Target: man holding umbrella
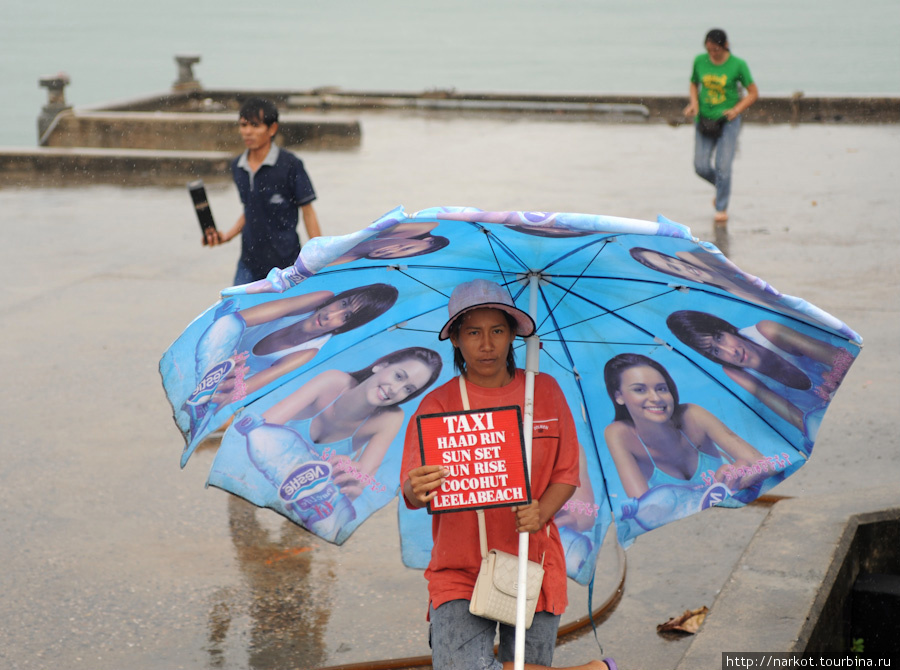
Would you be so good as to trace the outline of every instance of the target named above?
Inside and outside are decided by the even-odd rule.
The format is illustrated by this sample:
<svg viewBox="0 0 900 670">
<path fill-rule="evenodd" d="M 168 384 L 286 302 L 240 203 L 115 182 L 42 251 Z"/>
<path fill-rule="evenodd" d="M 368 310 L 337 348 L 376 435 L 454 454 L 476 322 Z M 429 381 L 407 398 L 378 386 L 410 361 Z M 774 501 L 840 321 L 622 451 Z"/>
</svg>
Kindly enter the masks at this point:
<svg viewBox="0 0 900 670">
<path fill-rule="evenodd" d="M 573 418 L 558 383 L 546 373 L 535 377 L 534 433 L 531 480 L 532 504 L 506 508 L 484 510 L 489 547 L 517 554 L 518 533 L 532 533 L 529 559 L 543 563 L 545 573 L 533 622 L 525 638 L 525 668 L 551 666 L 559 620 L 567 604 L 565 555 L 553 517 L 573 494 L 579 483 L 579 449 Z M 514 305 L 507 291 L 492 281 L 476 280 L 457 285 L 449 301 L 449 319 L 440 332 L 441 341 L 449 338 L 454 348 L 454 363 L 463 379 L 456 378 L 425 396 L 416 415 L 461 412 L 468 404 L 472 410 L 514 405 L 525 407 L 525 372 L 516 368 L 512 346 L 516 336 L 530 337 L 536 328 L 532 319 Z M 498 623 L 469 613 L 469 603 L 481 563 L 478 523 L 475 511 L 433 515 L 434 550 L 425 576 L 429 583 L 432 658 L 435 670 L 513 668 L 515 628 L 500 623 L 499 661 L 492 653 Z M 405 501 L 409 509 L 423 508 L 434 498 L 450 472 L 442 465 L 422 465 L 415 420 L 409 421 L 400 478 Z M 577 667 L 598 670 L 618 670 L 611 658 Z"/>
</svg>

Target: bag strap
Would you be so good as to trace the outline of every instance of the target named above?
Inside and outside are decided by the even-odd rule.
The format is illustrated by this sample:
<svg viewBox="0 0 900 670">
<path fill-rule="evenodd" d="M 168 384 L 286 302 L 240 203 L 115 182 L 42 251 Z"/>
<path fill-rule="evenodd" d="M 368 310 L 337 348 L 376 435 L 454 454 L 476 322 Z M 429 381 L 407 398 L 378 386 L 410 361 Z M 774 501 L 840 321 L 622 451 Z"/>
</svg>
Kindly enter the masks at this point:
<svg viewBox="0 0 900 670">
<path fill-rule="evenodd" d="M 488 551 L 486 533 L 486 527 L 485 518 L 483 510 L 480 509 L 476 511 L 478 521 L 480 544 L 482 558 L 486 558 Z"/>
<path fill-rule="evenodd" d="M 468 399 L 467 386 L 463 375 L 459 375 L 458 379 L 459 381 L 459 385 L 462 401 L 463 408 L 465 411 L 469 411 L 470 407 Z"/>
<path fill-rule="evenodd" d="M 487 544 L 485 519 L 483 510 L 479 509 L 476 512 L 478 521 L 480 545 L 482 558 L 486 558 L 488 551 Z M 464 376 L 459 374 L 458 379 L 463 408 L 465 411 L 469 411 L 470 407 L 468 399 L 467 388 Z"/>
<path fill-rule="evenodd" d="M 484 512 L 481 508 L 476 511 L 478 522 L 480 546 L 482 558 L 486 558 L 488 551 L 486 532 L 486 526 Z M 470 410 L 468 398 L 466 382 L 463 375 L 459 375 L 459 385 L 463 408 L 466 412 Z M 541 566 L 543 567 L 546 552 L 542 553 Z M 546 526 L 547 536 L 550 536 L 549 522 Z"/>
</svg>

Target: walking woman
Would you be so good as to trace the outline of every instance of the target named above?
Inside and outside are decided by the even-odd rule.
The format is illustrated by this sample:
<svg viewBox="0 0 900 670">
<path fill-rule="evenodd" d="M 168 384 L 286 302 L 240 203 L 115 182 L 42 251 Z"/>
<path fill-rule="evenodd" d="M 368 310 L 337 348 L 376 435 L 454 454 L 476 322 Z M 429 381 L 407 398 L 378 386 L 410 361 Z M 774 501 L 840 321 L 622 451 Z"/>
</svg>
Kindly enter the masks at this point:
<svg viewBox="0 0 900 670">
<path fill-rule="evenodd" d="M 684 115 L 695 120 L 695 144 L 694 167 L 698 175 L 716 187 L 714 203 L 716 212 L 714 219 L 717 226 L 724 226 L 728 219 L 727 211 L 731 190 L 731 171 L 741 124 L 741 114 L 758 99 L 758 90 L 745 61 L 731 54 L 726 34 L 721 28 L 708 31 L 705 40 L 706 52 L 695 57 L 690 83 L 690 102 L 684 110 Z M 739 84 L 746 89 L 747 95 L 742 98 Z"/>
</svg>

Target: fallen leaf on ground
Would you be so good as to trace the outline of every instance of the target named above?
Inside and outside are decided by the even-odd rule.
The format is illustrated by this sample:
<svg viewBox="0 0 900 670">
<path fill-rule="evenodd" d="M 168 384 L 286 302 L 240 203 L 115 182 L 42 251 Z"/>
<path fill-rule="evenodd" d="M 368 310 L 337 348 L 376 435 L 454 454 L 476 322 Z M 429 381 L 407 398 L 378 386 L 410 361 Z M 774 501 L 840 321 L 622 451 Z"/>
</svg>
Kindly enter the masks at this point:
<svg viewBox="0 0 900 670">
<path fill-rule="evenodd" d="M 694 610 L 687 610 L 680 616 L 671 618 L 665 623 L 657 625 L 657 632 L 675 631 L 693 634 L 697 632 L 705 619 L 709 609 L 705 606 Z"/>
</svg>

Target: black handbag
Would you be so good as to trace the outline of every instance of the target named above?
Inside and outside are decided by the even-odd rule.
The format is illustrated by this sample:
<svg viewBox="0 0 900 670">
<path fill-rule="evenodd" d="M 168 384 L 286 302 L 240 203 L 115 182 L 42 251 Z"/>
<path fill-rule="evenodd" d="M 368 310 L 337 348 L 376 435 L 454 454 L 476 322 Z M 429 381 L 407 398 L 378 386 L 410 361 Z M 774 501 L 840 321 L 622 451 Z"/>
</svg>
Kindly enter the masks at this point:
<svg viewBox="0 0 900 670">
<path fill-rule="evenodd" d="M 718 139 L 722 134 L 724 125 L 727 121 L 727 118 L 723 116 L 715 120 L 700 116 L 698 120 L 697 126 L 701 134 L 712 139 Z"/>
</svg>

